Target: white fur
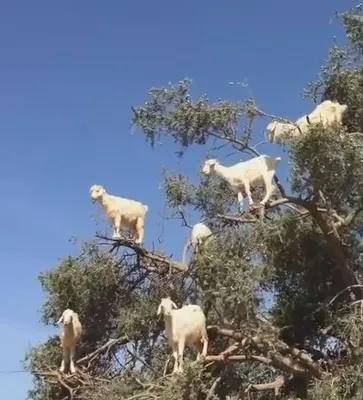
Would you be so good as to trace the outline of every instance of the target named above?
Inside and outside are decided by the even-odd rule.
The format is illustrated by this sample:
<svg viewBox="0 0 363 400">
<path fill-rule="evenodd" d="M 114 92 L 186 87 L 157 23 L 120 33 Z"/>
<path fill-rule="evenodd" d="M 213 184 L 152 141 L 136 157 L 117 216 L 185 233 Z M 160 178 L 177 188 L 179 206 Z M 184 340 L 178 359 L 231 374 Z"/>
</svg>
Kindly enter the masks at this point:
<svg viewBox="0 0 363 400">
<path fill-rule="evenodd" d="M 278 121 L 273 121 L 268 124 L 266 128 L 268 133 L 270 142 L 273 142 L 285 136 L 297 137 L 307 133 L 310 126 L 322 123 L 323 127 L 326 128 L 335 123 L 341 124 L 344 116 L 348 109 L 347 105 L 327 100 L 316 106 L 316 107 L 309 115 L 305 115 L 301 117 L 295 122 L 296 126 L 292 124 Z"/>
<path fill-rule="evenodd" d="M 145 216 L 148 210 L 148 206 L 144 205 L 140 202 L 133 200 L 107 194 L 105 188 L 101 185 L 93 185 L 90 189 L 91 198 L 92 198 L 94 202 L 97 201 L 102 205 L 109 220 L 114 227 L 113 238 L 120 238 L 121 228 L 123 227 L 129 230 L 134 234 L 135 242 L 138 243 L 142 243 L 144 238 L 144 232 Z"/>
<path fill-rule="evenodd" d="M 64 372 L 66 363 L 70 362 L 70 371 L 72 374 L 76 372 L 75 367 L 75 353 L 76 345 L 79 340 L 82 333 L 82 326 L 79 320 L 78 314 L 70 309 L 65 309 L 57 324 L 63 323 L 63 328 L 60 337 L 61 341 L 60 345 L 63 351 L 62 358 L 62 362 L 59 371 Z"/>
<path fill-rule="evenodd" d="M 281 159 L 280 157 L 272 158 L 266 155 L 262 155 L 243 162 L 240 162 L 229 167 L 223 166 L 215 159 L 206 160 L 201 172 L 207 175 L 214 173 L 229 183 L 231 188 L 237 195 L 240 212 L 243 210 L 243 200 L 242 189 L 245 189 L 250 206 L 254 204 L 251 194 L 250 187 L 264 185 L 266 189 L 266 194 L 260 204 L 265 205 L 275 189 L 272 181 L 274 177 L 276 169 Z"/>
<path fill-rule="evenodd" d="M 316 106 L 316 108 L 308 115 L 306 115 L 298 119 L 296 122 L 302 134 L 304 134 L 308 132 L 310 126 L 322 123 L 323 127 L 326 128 L 330 125 L 335 123 L 342 124 L 343 116 L 348 111 L 348 106 L 344 104 L 342 105 L 337 102 L 333 102 L 329 100 L 327 100 Z"/>
<path fill-rule="evenodd" d="M 186 265 L 186 254 L 189 247 L 192 247 L 194 252 L 197 253 L 199 250 L 200 245 L 204 242 L 208 242 L 208 239 L 211 238 L 212 232 L 205 224 L 201 223 L 198 223 L 193 226 L 190 237 L 188 239 L 184 248 L 182 261 L 183 265 Z"/>
<path fill-rule="evenodd" d="M 277 139 L 286 136 L 298 136 L 300 132 L 299 131 L 299 130 L 296 126 L 292 124 L 274 120 L 267 125 L 266 130 L 268 133 L 268 135 L 270 142 L 274 142 Z"/>
<path fill-rule="evenodd" d="M 174 302 L 169 297 L 162 299 L 157 311 L 157 315 L 164 314 L 165 328 L 169 344 L 172 347 L 174 360 L 174 366 L 173 373 L 183 371 L 183 355 L 185 346 L 192 346 L 198 351 L 197 360 L 207 355 L 208 339 L 206 328 L 206 318 L 204 313 L 199 305 L 188 305 L 184 306 L 180 309 L 178 309 Z"/>
</svg>

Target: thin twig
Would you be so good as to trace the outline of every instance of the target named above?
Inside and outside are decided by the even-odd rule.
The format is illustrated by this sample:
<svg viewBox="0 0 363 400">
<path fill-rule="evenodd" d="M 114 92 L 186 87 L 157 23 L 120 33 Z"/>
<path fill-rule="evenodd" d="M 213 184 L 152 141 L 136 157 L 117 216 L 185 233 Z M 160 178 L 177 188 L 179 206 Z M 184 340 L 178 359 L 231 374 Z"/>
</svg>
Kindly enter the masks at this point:
<svg viewBox="0 0 363 400">
<path fill-rule="evenodd" d="M 111 245 L 110 253 L 114 250 L 123 246 L 132 249 L 136 254 L 157 264 L 161 264 L 165 267 L 170 267 L 179 271 L 185 272 L 186 270 L 185 266 L 173 260 L 169 257 L 162 255 L 156 254 L 144 248 L 140 245 L 131 240 L 110 238 L 97 233 L 96 237 L 100 239 L 105 240 L 106 243 L 100 243 Z M 151 271 L 157 271 L 157 268 L 150 265 L 145 266 L 145 268 Z"/>
<path fill-rule="evenodd" d="M 355 284 L 357 285 L 351 285 L 347 287 L 342 290 L 330 300 L 327 306 L 329 306 L 343 293 L 347 290 L 348 290 L 352 288 L 363 288 L 363 285 L 359 284 Z"/>
<path fill-rule="evenodd" d="M 217 386 L 221 379 L 221 377 L 217 377 L 219 378 L 216 378 L 210 389 L 206 398 L 206 400 L 210 400 L 214 394 L 215 391 Z"/>
<path fill-rule="evenodd" d="M 149 369 L 157 375 L 162 376 L 164 375 L 159 372 L 157 371 L 148 364 L 143 360 L 135 354 L 133 353 L 128 349 L 127 348 L 127 352 L 136 359 Z"/>
</svg>

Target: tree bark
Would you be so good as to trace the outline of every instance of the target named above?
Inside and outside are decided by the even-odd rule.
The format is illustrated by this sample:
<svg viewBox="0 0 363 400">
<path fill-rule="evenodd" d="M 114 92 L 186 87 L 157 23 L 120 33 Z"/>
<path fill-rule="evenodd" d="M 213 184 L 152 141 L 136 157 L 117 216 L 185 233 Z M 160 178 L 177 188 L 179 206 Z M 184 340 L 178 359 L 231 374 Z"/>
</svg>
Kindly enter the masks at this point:
<svg viewBox="0 0 363 400">
<path fill-rule="evenodd" d="M 343 285 L 346 287 L 360 284 L 360 282 L 348 264 L 348 260 L 344 253 L 341 243 L 341 239 L 336 229 L 327 220 L 325 216 L 318 210 L 316 205 L 311 204 L 305 205 L 305 207 L 310 213 L 317 224 L 325 235 L 333 256 L 338 268 Z M 363 294 L 361 288 L 355 288 L 351 290 L 355 296 L 355 300 L 359 300 L 363 299 Z"/>
</svg>

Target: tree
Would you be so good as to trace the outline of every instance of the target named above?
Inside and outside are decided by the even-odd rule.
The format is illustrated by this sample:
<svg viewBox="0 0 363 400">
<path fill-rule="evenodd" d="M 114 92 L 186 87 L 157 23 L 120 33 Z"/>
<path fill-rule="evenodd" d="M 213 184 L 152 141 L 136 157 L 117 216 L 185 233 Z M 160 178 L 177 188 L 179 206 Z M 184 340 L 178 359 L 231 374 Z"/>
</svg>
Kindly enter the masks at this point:
<svg viewBox="0 0 363 400">
<path fill-rule="evenodd" d="M 363 91 L 363 11 L 359 6 L 336 17 L 344 26 L 349 42 L 344 47 L 333 46 L 316 82 L 310 83 L 305 94 L 315 100 L 332 99 L 348 105 L 350 111 L 343 127 L 335 126 L 325 129 L 320 125 L 311 128 L 308 135 L 282 144 L 291 163 L 290 188 L 276 179 L 278 194 L 259 212 L 235 214 L 235 196 L 225 184 L 215 177 L 202 177 L 199 184 L 191 183 L 186 176 L 168 171 L 164 172 L 164 185 L 168 207 L 185 225 L 189 211 L 198 211 L 216 234 L 213 241 L 192 259 L 188 268 L 159 251 L 151 251 L 126 239 L 112 240 L 99 233 L 93 242 L 85 245 L 78 256 L 66 258 L 58 268 L 41 274 L 40 282 L 48 297 L 43 309 L 43 323 L 54 324 L 66 307 L 75 308 L 86 330 L 78 347 L 77 375 L 64 377 L 57 372 L 61 356 L 58 337 L 52 337 L 44 344 L 31 350 L 25 361 L 27 369 L 34 375 L 34 387 L 30 394 L 31 399 L 89 399 L 93 400 L 150 399 L 167 400 L 198 399 L 268 399 L 278 393 L 284 399 L 305 398 L 313 400 L 360 399 L 363 388 L 362 372 L 363 368 L 362 292 L 363 152 Z M 259 154 L 255 144 L 259 139 L 253 131 L 255 120 L 263 118 L 268 122 L 273 116 L 260 109 L 255 99 L 248 98 L 241 102 L 221 101 L 212 104 L 205 95 L 194 100 L 190 94 L 191 80 L 184 80 L 176 84 L 150 90 L 148 99 L 142 107 L 132 108 L 134 125 L 140 129 L 153 147 L 161 135 L 173 139 L 180 147 L 180 158 L 191 146 L 212 144 L 214 152 L 221 156 L 226 149 L 255 156 Z M 163 335 L 164 324 L 155 314 L 161 298 L 169 295 L 179 305 L 189 302 L 201 305 L 207 316 L 210 341 L 206 360 L 196 364 L 192 350 L 185 351 L 186 369 L 183 374 L 170 377 L 170 349 Z M 266 297 L 273 297 L 272 306 L 266 309 Z M 252 195 L 261 200 L 261 191 L 256 189 Z"/>
</svg>

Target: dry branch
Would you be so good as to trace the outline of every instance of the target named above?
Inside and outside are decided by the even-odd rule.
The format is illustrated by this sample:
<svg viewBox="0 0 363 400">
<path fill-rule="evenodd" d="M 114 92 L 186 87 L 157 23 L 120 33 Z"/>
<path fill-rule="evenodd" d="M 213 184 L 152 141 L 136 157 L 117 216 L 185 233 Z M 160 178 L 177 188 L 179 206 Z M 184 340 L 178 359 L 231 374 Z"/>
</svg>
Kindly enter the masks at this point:
<svg viewBox="0 0 363 400">
<path fill-rule="evenodd" d="M 110 340 L 88 355 L 76 361 L 76 373 L 67 375 L 55 370 L 41 371 L 34 373 L 35 376 L 44 377 L 49 384 L 58 384 L 65 388 L 69 393 L 70 398 L 72 399 L 76 393 L 87 388 L 96 386 L 101 382 L 109 382 L 109 380 L 101 377 L 92 375 L 89 370 L 92 362 L 101 355 L 110 351 L 110 349 L 117 345 L 124 345 L 130 342 L 128 338 L 125 334 L 124 336 Z"/>
<path fill-rule="evenodd" d="M 250 223 L 252 224 L 257 222 L 259 220 L 256 218 L 250 217 L 249 214 L 247 214 L 243 216 L 231 216 L 227 215 L 217 214 L 215 217 L 222 220 L 230 222 L 246 223 Z"/>
<path fill-rule="evenodd" d="M 111 339 L 106 343 L 93 352 L 82 358 L 76 361 L 76 366 L 81 365 L 92 361 L 105 351 L 109 351 L 110 349 L 116 345 L 123 345 L 129 343 L 129 338 L 125 335 L 123 336 L 115 339 Z"/>
<path fill-rule="evenodd" d="M 277 395 L 279 394 L 279 390 L 291 379 L 283 376 L 278 376 L 274 382 L 267 383 L 263 384 L 250 384 L 246 390 L 244 391 L 247 393 L 251 391 L 251 389 L 258 391 L 274 390 L 274 394 Z"/>
<path fill-rule="evenodd" d="M 173 260 L 169 257 L 165 256 L 161 254 L 157 254 L 146 249 L 140 245 L 131 240 L 123 239 L 116 239 L 110 238 L 96 233 L 96 237 L 100 239 L 105 240 L 106 243 L 100 243 L 103 244 L 111 245 L 110 253 L 122 247 L 126 247 L 134 251 L 135 253 L 146 261 L 144 265 L 147 270 L 153 271 L 159 271 L 161 266 L 174 269 L 178 271 L 183 272 L 187 270 L 185 266 L 180 263 Z"/>
<path fill-rule="evenodd" d="M 263 335 L 257 335 L 249 337 L 241 332 L 231 329 L 220 328 L 217 326 L 208 326 L 207 330 L 209 334 L 218 335 L 236 340 L 236 342 L 221 353 L 217 355 L 208 355 L 205 360 L 207 362 L 237 362 L 256 361 L 271 365 L 280 370 L 288 374 L 306 379 L 316 378 L 317 379 L 324 379 L 327 375 L 318 364 L 313 361 L 306 353 L 292 346 L 288 345 L 282 341 L 276 338 L 272 340 Z M 234 354 L 240 350 L 245 350 L 248 346 L 250 350 L 248 354 Z M 259 354 L 250 354 L 251 351 L 261 353 Z"/>
<path fill-rule="evenodd" d="M 207 400 L 211 399 L 214 394 L 215 391 L 217 386 L 221 379 L 221 377 L 217 377 L 219 378 L 216 378 L 210 389 L 206 398 L 206 400 Z"/>
</svg>

